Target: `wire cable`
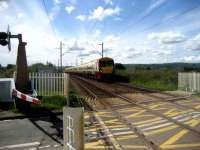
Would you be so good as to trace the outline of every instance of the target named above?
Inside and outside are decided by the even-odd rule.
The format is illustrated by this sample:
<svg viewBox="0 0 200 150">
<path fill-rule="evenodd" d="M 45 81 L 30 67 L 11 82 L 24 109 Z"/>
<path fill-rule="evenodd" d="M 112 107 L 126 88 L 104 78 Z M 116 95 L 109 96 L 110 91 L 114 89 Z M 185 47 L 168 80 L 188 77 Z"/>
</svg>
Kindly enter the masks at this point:
<svg viewBox="0 0 200 150">
<path fill-rule="evenodd" d="M 59 41 L 57 37 L 57 35 L 54 27 L 51 21 L 48 10 L 46 5 L 45 0 L 42 0 L 42 2 L 43 8 L 48 19 L 48 21 L 55 36 L 57 40 L 58 41 Z"/>
<path fill-rule="evenodd" d="M 163 24 L 164 23 L 168 22 L 169 21 L 175 21 L 173 20 L 184 15 L 198 8 L 200 8 L 200 6 L 198 5 L 194 7 L 193 7 L 182 12 L 178 14 L 163 21 L 158 22 L 152 25 L 151 26 L 144 29 L 140 31 L 137 31 L 141 33 L 154 28 L 159 26 Z"/>
</svg>

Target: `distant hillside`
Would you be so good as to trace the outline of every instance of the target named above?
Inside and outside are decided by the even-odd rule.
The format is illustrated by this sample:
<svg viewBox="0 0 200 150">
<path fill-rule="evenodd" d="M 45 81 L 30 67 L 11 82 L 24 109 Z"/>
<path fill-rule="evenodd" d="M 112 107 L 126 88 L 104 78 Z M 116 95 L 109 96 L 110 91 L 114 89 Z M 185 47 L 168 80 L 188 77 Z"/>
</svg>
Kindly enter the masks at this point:
<svg viewBox="0 0 200 150">
<path fill-rule="evenodd" d="M 166 63 L 162 64 L 124 64 L 124 65 L 127 69 L 128 70 L 132 70 L 139 69 L 143 70 L 143 69 L 147 70 L 151 70 L 166 69 L 172 69 L 178 71 L 200 71 L 200 63 Z"/>
</svg>

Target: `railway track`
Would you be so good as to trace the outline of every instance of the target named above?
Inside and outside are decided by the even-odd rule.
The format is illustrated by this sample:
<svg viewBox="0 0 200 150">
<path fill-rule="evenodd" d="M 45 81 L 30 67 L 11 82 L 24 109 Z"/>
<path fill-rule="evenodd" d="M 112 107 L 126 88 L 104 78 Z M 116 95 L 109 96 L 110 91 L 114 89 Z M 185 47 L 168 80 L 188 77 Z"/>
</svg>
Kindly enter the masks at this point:
<svg viewBox="0 0 200 150">
<path fill-rule="evenodd" d="M 146 145 L 148 150 L 155 150 L 159 149 L 154 145 L 154 143 L 145 138 L 145 137 L 142 133 L 138 128 L 131 125 L 130 122 L 121 115 L 111 107 L 109 103 L 104 101 L 105 102 L 101 101 L 101 102 L 107 109 L 111 109 L 111 111 L 106 111 L 110 113 L 111 113 L 113 117 L 118 119 L 118 122 L 122 122 L 121 123 L 126 125 L 130 130 L 133 134 L 137 134 L 138 138 L 139 136 L 141 141 L 142 140 L 145 144 Z M 103 120 L 95 113 L 93 113 L 94 118 L 100 123 L 104 130 L 103 131 L 106 136 L 109 137 L 109 143 L 113 143 L 112 145 L 114 149 L 119 150 L 125 150 L 121 144 L 116 140 L 116 136 L 113 135 L 110 130 L 106 126 L 103 122 Z M 79 83 L 79 85 L 93 97 L 96 99 L 100 98 L 105 97 L 106 94 L 102 92 L 102 91 L 98 89 L 93 87 L 92 90 L 86 86 L 83 86 L 85 85 Z M 97 112 L 99 111 L 96 108 L 91 105 L 90 105 L 93 110 Z"/>
<path fill-rule="evenodd" d="M 166 115 L 157 111 L 157 110 L 149 106 L 154 102 L 158 102 L 159 97 L 156 97 L 157 101 L 148 102 L 148 104 L 140 102 L 139 104 L 137 100 L 123 95 L 119 93 L 114 92 L 114 90 L 110 90 L 96 83 L 91 83 L 94 82 L 81 78 L 77 79 L 76 77 L 76 82 L 78 81 L 80 86 L 90 95 L 101 103 L 108 112 L 115 118 L 124 125 L 125 125 L 128 130 L 132 132 L 133 135 L 137 135 L 138 138 L 142 141 L 143 145 L 145 145 L 144 149 L 163 149 L 170 146 L 161 140 L 155 140 L 154 137 L 149 136 L 149 131 L 153 133 L 154 132 L 163 127 L 167 127 L 169 126 L 185 132 L 190 133 L 195 140 L 199 139 L 200 135 L 199 124 L 200 120 L 198 117 L 199 114 L 195 116 L 194 114 L 192 117 L 191 112 L 195 113 L 193 109 L 186 110 L 189 111 L 180 115 Z M 135 112 L 133 116 L 138 113 L 145 112 L 144 116 L 152 116 L 155 120 L 148 124 L 138 125 L 137 117 L 134 121 L 131 117 L 128 117 L 132 115 L 122 111 L 123 109 L 132 110 L 136 109 L 140 112 Z M 108 100 L 107 97 L 115 98 L 115 102 L 118 103 L 117 105 Z M 123 149 L 127 149 L 126 145 L 122 144 L 117 144 Z M 171 95 L 170 99 L 179 99 L 176 97 Z M 102 110 L 96 110 L 93 104 L 93 109 L 98 112 Z M 196 147 L 200 148 L 200 144 L 196 144 Z M 155 125 L 148 128 L 149 124 Z M 199 126 L 195 129 L 194 124 Z M 119 143 L 121 141 L 115 140 Z M 177 105 L 172 104 L 176 107 Z M 191 125 L 190 121 L 193 122 Z M 191 145 L 194 147 L 195 144 Z M 123 104 L 121 104 L 122 102 L 123 100 Z M 170 143 L 169 141 L 166 143 Z M 149 94 L 146 95 L 149 96 Z M 145 117 L 142 118 L 145 119 Z M 184 147 L 181 148 L 184 149 Z"/>
</svg>

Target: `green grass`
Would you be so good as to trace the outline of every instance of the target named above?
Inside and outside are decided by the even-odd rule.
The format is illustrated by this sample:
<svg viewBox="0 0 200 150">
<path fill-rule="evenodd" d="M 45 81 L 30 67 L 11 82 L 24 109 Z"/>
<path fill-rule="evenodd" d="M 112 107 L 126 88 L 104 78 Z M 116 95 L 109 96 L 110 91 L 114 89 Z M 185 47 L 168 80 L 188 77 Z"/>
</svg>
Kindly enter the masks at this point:
<svg viewBox="0 0 200 150">
<path fill-rule="evenodd" d="M 43 98 L 42 96 L 41 103 L 41 107 L 45 107 L 49 109 L 62 109 L 62 107 L 64 107 L 67 103 L 67 101 L 65 97 L 63 96 L 44 96 Z"/>
<path fill-rule="evenodd" d="M 58 110 L 63 108 L 64 106 L 69 105 L 71 107 L 77 107 L 82 106 L 82 102 L 81 104 L 82 98 L 80 98 L 74 90 L 70 90 L 69 95 L 69 100 L 68 100 L 63 96 L 45 96 L 40 99 L 41 100 L 41 104 L 39 105 L 32 104 L 31 107 L 36 109 L 39 108 L 43 107 L 46 108 L 53 110 L 57 109 Z"/>
<path fill-rule="evenodd" d="M 82 104 L 83 99 L 77 95 L 77 94 L 73 88 L 69 93 L 69 106 L 72 107 L 80 107 L 84 104 Z"/>
<path fill-rule="evenodd" d="M 142 86 L 147 88 L 160 90 L 164 91 L 169 90 L 176 90 L 177 88 L 178 76 L 176 71 L 171 69 L 167 69 L 151 70 L 142 69 L 138 70 L 131 70 L 117 71 L 117 74 L 128 77 L 130 79 L 130 83 L 137 86 Z"/>
</svg>

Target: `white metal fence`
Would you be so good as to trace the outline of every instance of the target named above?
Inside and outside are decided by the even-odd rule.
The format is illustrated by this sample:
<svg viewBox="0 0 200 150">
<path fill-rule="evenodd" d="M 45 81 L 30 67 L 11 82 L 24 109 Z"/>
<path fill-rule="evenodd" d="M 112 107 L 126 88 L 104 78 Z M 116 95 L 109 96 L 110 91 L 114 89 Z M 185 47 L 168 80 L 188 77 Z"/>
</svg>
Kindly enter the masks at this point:
<svg viewBox="0 0 200 150">
<path fill-rule="evenodd" d="M 183 72 L 179 73 L 178 74 L 178 89 L 181 90 L 189 91 L 194 92 L 200 92 L 200 73 L 194 72 L 187 73 Z"/>
<path fill-rule="evenodd" d="M 35 89 L 37 93 L 37 95 L 44 96 L 61 95 L 66 96 L 67 94 L 67 89 L 68 83 L 67 85 L 68 80 L 68 76 L 64 73 L 29 73 L 29 79 L 31 80 L 33 87 L 33 89 Z"/>
</svg>

